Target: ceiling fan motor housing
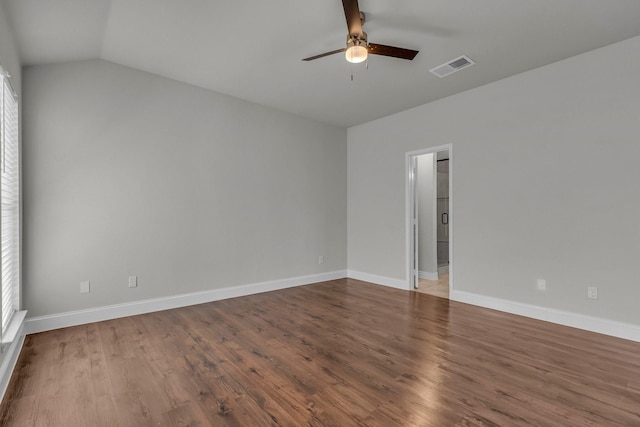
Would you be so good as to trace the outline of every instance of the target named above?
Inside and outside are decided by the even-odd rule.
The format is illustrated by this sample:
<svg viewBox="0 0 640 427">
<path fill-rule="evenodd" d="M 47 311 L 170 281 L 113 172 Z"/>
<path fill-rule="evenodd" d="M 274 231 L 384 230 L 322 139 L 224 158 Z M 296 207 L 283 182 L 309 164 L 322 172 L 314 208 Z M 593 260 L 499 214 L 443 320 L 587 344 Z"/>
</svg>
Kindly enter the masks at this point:
<svg viewBox="0 0 640 427">
<path fill-rule="evenodd" d="M 362 34 L 350 34 L 347 38 L 347 49 L 353 46 L 361 46 L 368 47 L 368 41 L 367 34 L 366 32 L 362 32 Z"/>
</svg>

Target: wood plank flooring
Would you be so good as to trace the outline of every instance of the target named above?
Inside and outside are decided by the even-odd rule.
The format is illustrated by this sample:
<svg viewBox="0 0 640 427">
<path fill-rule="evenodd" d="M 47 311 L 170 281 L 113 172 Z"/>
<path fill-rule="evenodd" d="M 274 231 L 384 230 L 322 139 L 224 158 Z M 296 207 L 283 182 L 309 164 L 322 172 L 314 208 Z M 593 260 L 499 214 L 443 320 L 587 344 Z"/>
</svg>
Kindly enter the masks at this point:
<svg viewBox="0 0 640 427">
<path fill-rule="evenodd" d="M 0 410 L 0 426 L 351 426 L 640 426 L 640 344 L 463 304 L 420 293 L 397 290 L 346 279 L 35 334 L 28 336 Z"/>
</svg>

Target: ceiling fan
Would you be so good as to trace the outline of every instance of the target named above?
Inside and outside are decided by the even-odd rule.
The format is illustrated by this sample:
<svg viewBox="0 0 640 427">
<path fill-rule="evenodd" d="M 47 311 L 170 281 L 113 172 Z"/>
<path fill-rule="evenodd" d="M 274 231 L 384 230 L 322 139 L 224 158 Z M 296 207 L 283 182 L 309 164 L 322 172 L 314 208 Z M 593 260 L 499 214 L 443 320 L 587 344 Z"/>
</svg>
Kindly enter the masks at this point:
<svg viewBox="0 0 640 427">
<path fill-rule="evenodd" d="M 345 51 L 345 56 L 347 61 L 353 63 L 359 63 L 365 61 L 369 54 L 373 54 L 411 60 L 418 54 L 418 51 L 391 46 L 369 43 L 367 37 L 367 33 L 362 30 L 365 20 L 365 14 L 359 10 L 358 0 L 342 0 L 344 10 L 348 29 L 347 44 L 345 48 L 340 49 L 305 58 L 302 61 L 310 61 Z"/>
</svg>

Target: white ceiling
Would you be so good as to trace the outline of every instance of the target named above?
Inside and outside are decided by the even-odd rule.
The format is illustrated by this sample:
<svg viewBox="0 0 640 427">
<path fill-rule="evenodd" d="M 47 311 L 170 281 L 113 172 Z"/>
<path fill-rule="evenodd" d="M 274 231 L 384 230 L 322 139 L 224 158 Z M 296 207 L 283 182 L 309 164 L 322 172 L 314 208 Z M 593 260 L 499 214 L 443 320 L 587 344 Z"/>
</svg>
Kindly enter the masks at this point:
<svg viewBox="0 0 640 427">
<path fill-rule="evenodd" d="M 331 124 L 346 127 L 372 120 L 640 34 L 640 0 L 429 0 L 360 0 L 360 9 L 367 14 L 366 30 L 371 42 L 398 46 L 421 51 L 413 61 L 377 56 L 370 57 L 368 70 L 361 64 L 352 66 L 339 54 L 309 62 L 300 61 L 305 57 L 344 47 L 347 31 L 341 0 L 46 0 L 2 0 L 15 31 L 20 55 L 25 66 L 95 58 L 99 58 L 164 76 Z M 477 64 L 440 80 L 427 70 L 464 54 Z M 354 81 L 349 79 L 353 67 Z"/>
</svg>

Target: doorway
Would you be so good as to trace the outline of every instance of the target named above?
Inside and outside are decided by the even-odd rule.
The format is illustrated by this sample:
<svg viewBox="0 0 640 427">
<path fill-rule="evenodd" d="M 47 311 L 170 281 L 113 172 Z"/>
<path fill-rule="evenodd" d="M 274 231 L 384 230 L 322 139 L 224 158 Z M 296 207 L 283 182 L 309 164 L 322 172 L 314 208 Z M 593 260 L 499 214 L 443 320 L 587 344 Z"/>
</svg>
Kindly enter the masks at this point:
<svg viewBox="0 0 640 427">
<path fill-rule="evenodd" d="M 452 194 L 451 157 L 452 146 L 448 145 L 415 152 L 407 153 L 407 196 L 408 269 L 408 274 L 410 289 L 448 299 L 452 288 L 452 247 L 452 221 L 451 206 Z"/>
</svg>

